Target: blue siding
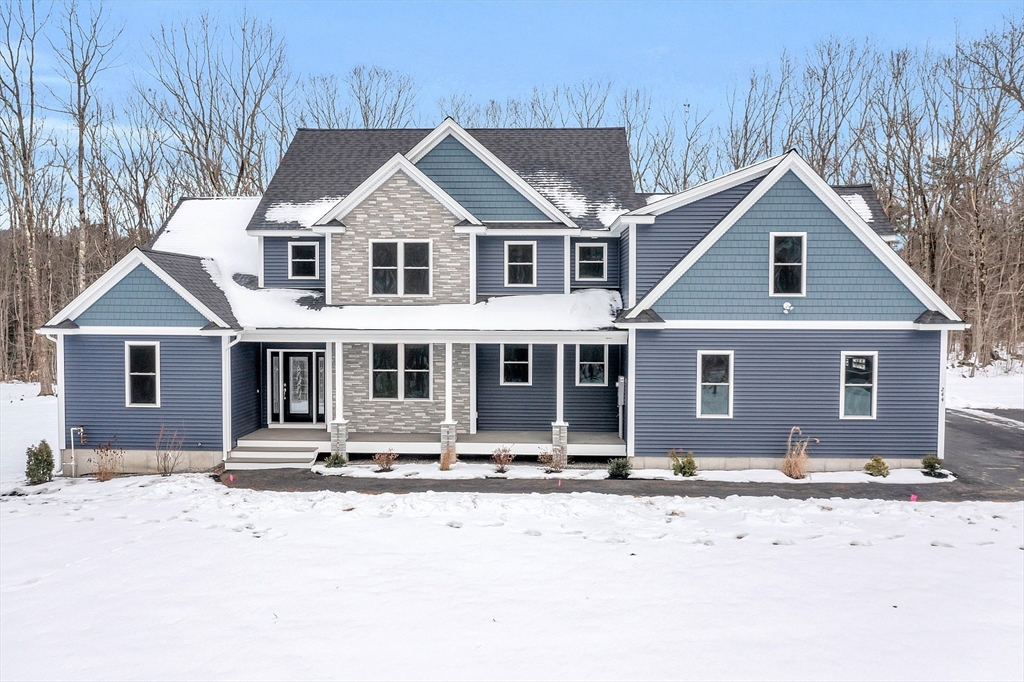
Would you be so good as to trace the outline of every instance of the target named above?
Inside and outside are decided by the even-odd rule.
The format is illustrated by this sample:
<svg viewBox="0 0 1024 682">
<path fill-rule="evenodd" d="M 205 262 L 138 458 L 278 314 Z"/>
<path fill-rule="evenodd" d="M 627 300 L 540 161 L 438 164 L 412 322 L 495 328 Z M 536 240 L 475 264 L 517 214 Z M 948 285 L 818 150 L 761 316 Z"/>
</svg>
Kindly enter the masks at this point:
<svg viewBox="0 0 1024 682">
<path fill-rule="evenodd" d="M 556 345 L 533 345 L 532 386 L 500 386 L 499 344 L 477 344 L 477 427 L 478 431 L 489 430 L 550 430 L 556 416 Z"/>
<path fill-rule="evenodd" d="M 625 228 L 622 232 L 619 239 L 619 258 L 620 290 L 624 307 L 629 305 L 629 228 Z"/>
<path fill-rule="evenodd" d="M 148 268 L 140 264 L 123 278 L 74 320 L 80 326 L 169 326 L 202 327 L 210 322 Z"/>
<path fill-rule="evenodd" d="M 791 426 L 801 426 L 805 435 L 821 439 L 808 450 L 811 457 L 919 457 L 936 452 L 940 371 L 940 331 L 839 331 L 677 330 L 638 330 L 636 349 L 636 455 L 664 457 L 671 448 L 685 448 L 700 456 L 782 457 Z M 733 419 L 696 419 L 697 350 L 731 350 L 735 351 Z M 878 351 L 877 419 L 871 420 L 841 420 L 839 416 L 841 351 Z"/>
<path fill-rule="evenodd" d="M 260 345 L 255 343 L 241 343 L 231 348 L 231 429 L 232 447 L 236 446 L 238 438 L 256 430 L 261 427 L 260 410 L 261 400 L 260 396 L 259 349 Z"/>
<path fill-rule="evenodd" d="M 65 339 L 65 399 L 67 428 L 84 426 L 89 448 L 116 439 L 116 446 L 126 449 L 153 450 L 161 427 L 184 438 L 183 450 L 220 450 L 222 437 L 221 364 L 221 337 L 176 336 L 68 335 Z M 125 407 L 125 341 L 160 341 L 160 408 Z"/>
<path fill-rule="evenodd" d="M 615 384 L 620 372 L 619 351 L 624 346 L 608 346 L 608 386 L 576 386 L 576 346 L 568 343 L 564 349 L 565 353 L 564 366 L 565 371 L 563 415 L 571 431 L 618 432 L 619 414 L 617 403 L 617 389 Z"/>
<path fill-rule="evenodd" d="M 619 239 L 607 239 L 572 238 L 570 246 L 570 266 L 571 288 L 602 288 L 619 289 L 620 260 L 619 255 Z M 576 281 L 576 247 L 577 243 L 588 245 L 606 244 L 606 281 Z"/>
<path fill-rule="evenodd" d="M 276 237 L 264 237 L 264 279 L 263 286 L 267 288 L 280 288 L 324 290 L 326 279 L 326 258 L 324 241 L 322 237 L 311 236 L 302 238 Z M 315 242 L 319 244 L 319 278 L 315 280 L 309 279 L 288 279 L 288 244 L 292 242 Z"/>
<path fill-rule="evenodd" d="M 512 295 L 555 293 L 564 293 L 564 236 L 538 236 L 508 237 L 478 236 L 477 241 L 477 295 L 492 295 L 497 294 Z M 537 241 L 536 287 L 504 287 L 504 245 L 505 241 Z"/>
<path fill-rule="evenodd" d="M 550 220 L 547 216 L 537 208 L 515 188 L 503 179 L 472 152 L 452 136 L 448 136 L 438 144 L 416 164 L 420 170 L 481 221 L 493 221 Z"/>
<path fill-rule="evenodd" d="M 926 308 L 916 297 L 840 220 L 799 178 L 789 171 L 677 281 L 652 308 L 666 319 L 913 320 Z M 771 231 L 807 231 L 806 297 L 769 297 L 770 236 Z M 786 299 L 793 303 L 794 309 L 788 316 L 783 313 L 782 306 Z"/>
<path fill-rule="evenodd" d="M 637 226 L 637 302 L 665 275 L 760 182 L 760 177 L 658 216 L 654 224 Z"/>
</svg>

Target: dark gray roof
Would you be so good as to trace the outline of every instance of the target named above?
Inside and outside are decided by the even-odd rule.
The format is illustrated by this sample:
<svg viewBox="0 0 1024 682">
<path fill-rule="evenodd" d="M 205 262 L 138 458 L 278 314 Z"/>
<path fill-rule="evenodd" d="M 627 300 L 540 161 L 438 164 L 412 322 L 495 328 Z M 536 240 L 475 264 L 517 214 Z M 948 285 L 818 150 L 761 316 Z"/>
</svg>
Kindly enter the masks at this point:
<svg viewBox="0 0 1024 682">
<path fill-rule="evenodd" d="M 939 312 L 931 310 L 927 310 L 914 320 L 916 324 L 949 324 L 955 322 Z"/>
<path fill-rule="evenodd" d="M 620 311 L 619 315 L 615 321 L 617 323 L 662 323 L 665 321 L 655 310 L 647 308 L 641 311 L 635 318 L 627 319 L 627 315 L 631 312 L 632 309 L 624 310 Z"/>
<path fill-rule="evenodd" d="M 558 182 L 567 182 L 591 204 L 612 203 L 630 210 L 643 204 L 634 192 L 626 135 L 624 128 L 468 129 L 468 133 L 550 201 L 565 212 L 559 201 Z M 406 154 L 429 133 L 432 129 L 340 130 L 298 129 L 249 224 L 247 229 L 274 230 L 293 230 L 303 227 L 297 224 L 266 220 L 267 209 L 277 202 L 302 203 L 347 195 L 397 153 Z M 583 229 L 607 229 L 592 210 L 582 217 L 572 218 Z"/>
<path fill-rule="evenodd" d="M 146 249 L 139 249 L 159 267 L 232 328 L 241 328 L 233 314 L 229 303 L 223 291 L 214 283 L 209 274 L 203 266 L 201 258 L 193 256 Z"/>
<path fill-rule="evenodd" d="M 832 185 L 833 190 L 842 197 L 879 236 L 886 237 L 892 237 L 896 235 L 896 231 L 889 221 L 875 190 L 872 184 L 859 184 L 855 185 Z"/>
</svg>

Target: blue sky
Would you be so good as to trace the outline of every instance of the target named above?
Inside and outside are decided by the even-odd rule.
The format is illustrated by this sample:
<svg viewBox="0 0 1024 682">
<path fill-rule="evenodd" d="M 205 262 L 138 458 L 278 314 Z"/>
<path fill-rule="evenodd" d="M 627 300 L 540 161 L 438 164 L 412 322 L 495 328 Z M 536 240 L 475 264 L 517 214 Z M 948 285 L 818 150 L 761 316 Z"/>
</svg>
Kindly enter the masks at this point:
<svg viewBox="0 0 1024 682">
<path fill-rule="evenodd" d="M 522 95 L 534 84 L 554 85 L 586 78 L 611 78 L 616 84 L 649 88 L 659 101 L 697 102 L 703 107 L 721 105 L 726 87 L 744 77 L 751 67 L 774 61 L 784 47 L 797 56 L 818 39 L 831 35 L 873 38 L 881 47 L 932 46 L 942 49 L 952 44 L 957 32 L 974 37 L 998 23 L 1003 14 L 1022 11 L 1022 0 L 1006 2 L 603 2 L 599 3 L 343 2 L 142 2 L 111 5 L 115 17 L 126 22 L 123 58 L 127 63 L 143 64 L 139 51 L 162 20 L 198 13 L 207 8 L 227 17 L 247 7 L 260 17 L 271 20 L 286 37 L 292 69 L 305 73 L 343 73 L 357 63 L 377 64 L 411 75 L 421 87 L 422 110 L 433 113 L 438 97 L 451 92 L 466 93 L 480 100 Z"/>
</svg>

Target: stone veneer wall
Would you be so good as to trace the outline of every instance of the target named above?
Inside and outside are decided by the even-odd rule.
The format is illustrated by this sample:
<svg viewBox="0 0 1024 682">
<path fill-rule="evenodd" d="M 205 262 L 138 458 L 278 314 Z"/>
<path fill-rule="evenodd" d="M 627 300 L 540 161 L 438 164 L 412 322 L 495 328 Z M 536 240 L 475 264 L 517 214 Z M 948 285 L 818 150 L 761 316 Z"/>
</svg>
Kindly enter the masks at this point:
<svg viewBox="0 0 1024 682">
<path fill-rule="evenodd" d="M 332 235 L 330 259 L 332 304 L 367 303 L 382 305 L 405 305 L 421 303 L 469 303 L 470 241 L 467 234 L 455 234 L 453 227 L 460 220 L 404 173 L 399 171 L 376 190 L 344 218 L 346 233 Z M 369 239 L 432 239 L 432 297 L 373 297 L 369 295 Z"/>
<path fill-rule="evenodd" d="M 369 399 L 370 364 L 369 359 L 369 343 L 344 343 L 343 348 L 343 418 L 349 420 L 348 432 L 436 433 L 440 439 L 440 425 L 445 415 L 445 343 L 433 343 L 433 400 L 379 401 Z M 457 423 L 457 433 L 468 433 L 470 424 L 470 344 L 453 344 L 453 418 Z"/>
</svg>

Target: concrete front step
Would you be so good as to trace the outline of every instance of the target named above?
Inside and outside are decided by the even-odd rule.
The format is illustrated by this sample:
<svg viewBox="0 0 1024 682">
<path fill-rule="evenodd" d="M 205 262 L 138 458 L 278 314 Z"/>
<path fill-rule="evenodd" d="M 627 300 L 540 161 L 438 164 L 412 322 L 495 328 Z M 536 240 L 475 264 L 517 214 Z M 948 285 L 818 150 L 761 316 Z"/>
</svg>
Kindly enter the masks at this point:
<svg viewBox="0 0 1024 682">
<path fill-rule="evenodd" d="M 286 468 L 308 468 L 314 463 L 319 452 L 319 447 L 306 445 L 301 447 L 259 447 L 245 446 L 236 448 L 230 452 L 225 463 L 225 469 L 263 469 Z"/>
</svg>

